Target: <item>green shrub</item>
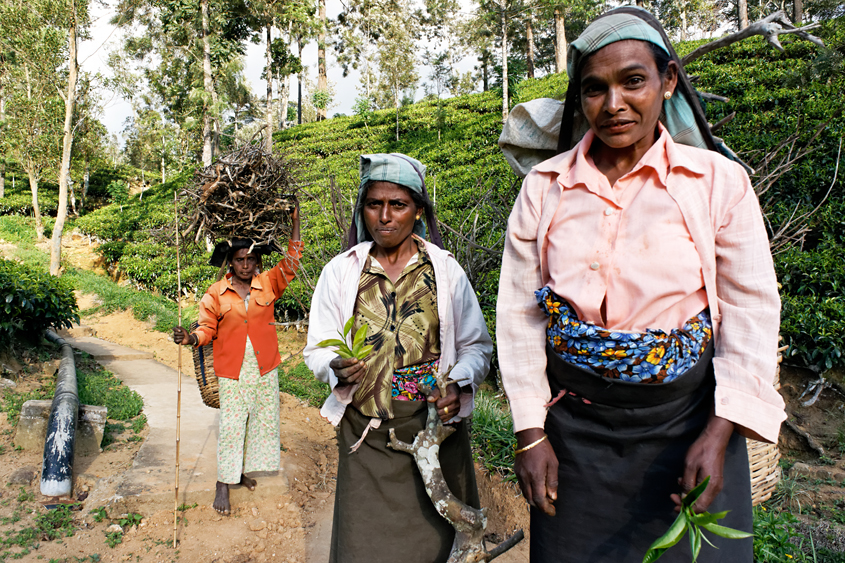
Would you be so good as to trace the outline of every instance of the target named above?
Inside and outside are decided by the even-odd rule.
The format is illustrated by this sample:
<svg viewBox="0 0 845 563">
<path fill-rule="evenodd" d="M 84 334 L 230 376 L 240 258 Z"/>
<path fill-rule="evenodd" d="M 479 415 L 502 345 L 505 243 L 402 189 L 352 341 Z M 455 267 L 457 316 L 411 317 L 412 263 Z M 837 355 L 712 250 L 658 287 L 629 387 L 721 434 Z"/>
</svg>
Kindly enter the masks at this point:
<svg viewBox="0 0 845 563">
<path fill-rule="evenodd" d="M 79 321 L 77 304 L 71 284 L 65 279 L 54 277 L 25 265 L 3 259 L 0 262 L 0 305 L 4 314 L 0 318 L 0 339 L 7 342 L 22 339 L 30 341 L 40 337 L 44 329 L 70 327 L 75 322 Z"/>
</svg>

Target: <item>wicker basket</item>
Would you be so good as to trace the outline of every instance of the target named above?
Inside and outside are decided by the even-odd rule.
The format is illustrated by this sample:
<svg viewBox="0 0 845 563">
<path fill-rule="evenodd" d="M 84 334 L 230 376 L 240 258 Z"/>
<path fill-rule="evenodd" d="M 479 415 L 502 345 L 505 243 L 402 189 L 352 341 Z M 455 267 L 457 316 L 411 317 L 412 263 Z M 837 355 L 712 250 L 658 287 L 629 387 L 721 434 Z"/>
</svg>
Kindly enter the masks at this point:
<svg viewBox="0 0 845 563">
<path fill-rule="evenodd" d="M 781 477 L 781 470 L 779 464 L 780 454 L 777 444 L 773 444 L 747 439 L 747 446 L 749 462 L 751 473 L 752 504 L 757 505 L 769 499 L 772 495 Z M 780 389 L 779 378 L 780 364 L 782 360 L 782 353 L 787 347 L 783 347 L 778 350 L 778 366 L 774 383 L 776 389 Z"/>
<path fill-rule="evenodd" d="M 219 397 L 219 388 L 218 379 L 215 373 L 213 361 L 213 345 L 209 344 L 201 347 L 195 347 L 192 349 L 195 372 L 195 376 L 203 402 L 207 406 L 214 408 L 220 408 Z M 192 332 L 198 327 L 198 323 L 194 322 L 190 328 Z"/>
</svg>

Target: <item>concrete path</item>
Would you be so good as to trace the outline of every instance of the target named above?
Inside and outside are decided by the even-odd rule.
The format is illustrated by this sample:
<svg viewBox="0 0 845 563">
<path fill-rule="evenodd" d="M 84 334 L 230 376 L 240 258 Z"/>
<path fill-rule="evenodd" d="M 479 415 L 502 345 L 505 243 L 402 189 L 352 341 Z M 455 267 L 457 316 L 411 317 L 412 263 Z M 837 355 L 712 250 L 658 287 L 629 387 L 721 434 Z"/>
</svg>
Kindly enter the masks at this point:
<svg viewBox="0 0 845 563">
<path fill-rule="evenodd" d="M 141 352 L 90 336 L 74 337 L 66 333 L 62 337 L 75 348 L 86 352 L 133 390 L 142 396 L 150 432 L 140 449 L 130 470 L 117 476 L 111 486 L 97 489 L 93 494 L 105 496 L 93 499 L 103 504 L 117 504 L 125 511 L 137 511 L 142 506 L 148 510 L 161 510 L 173 507 L 176 457 L 177 385 L 177 372 L 153 359 L 151 353 Z M 216 452 L 219 411 L 203 404 L 192 373 L 183 373 L 181 384 L 181 407 L 179 493 L 179 504 L 209 504 L 213 498 L 216 481 Z M 284 472 L 280 472 L 259 474 L 263 494 L 281 494 L 289 490 Z M 233 487 L 230 494 L 233 505 L 248 501 L 246 488 Z M 185 352 L 183 359 L 192 370 L 190 354 Z"/>
</svg>

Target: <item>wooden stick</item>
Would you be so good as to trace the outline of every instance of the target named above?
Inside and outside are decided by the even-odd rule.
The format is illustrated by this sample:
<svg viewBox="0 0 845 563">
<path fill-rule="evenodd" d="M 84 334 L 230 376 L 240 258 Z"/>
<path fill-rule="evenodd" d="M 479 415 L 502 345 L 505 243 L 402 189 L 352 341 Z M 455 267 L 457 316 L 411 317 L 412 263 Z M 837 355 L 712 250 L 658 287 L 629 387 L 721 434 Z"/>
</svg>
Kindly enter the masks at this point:
<svg viewBox="0 0 845 563">
<path fill-rule="evenodd" d="M 177 355 L 177 405 L 176 428 L 176 448 L 175 481 L 174 518 L 173 541 L 173 547 L 176 548 L 177 544 L 178 502 L 179 498 L 180 444 L 181 395 L 182 357 L 182 345 L 179 343 Z M 181 279 L 179 237 L 178 218 L 178 194 L 174 192 L 175 229 L 176 237 L 177 269 L 177 293 L 178 325 L 182 327 L 181 288 Z"/>
</svg>

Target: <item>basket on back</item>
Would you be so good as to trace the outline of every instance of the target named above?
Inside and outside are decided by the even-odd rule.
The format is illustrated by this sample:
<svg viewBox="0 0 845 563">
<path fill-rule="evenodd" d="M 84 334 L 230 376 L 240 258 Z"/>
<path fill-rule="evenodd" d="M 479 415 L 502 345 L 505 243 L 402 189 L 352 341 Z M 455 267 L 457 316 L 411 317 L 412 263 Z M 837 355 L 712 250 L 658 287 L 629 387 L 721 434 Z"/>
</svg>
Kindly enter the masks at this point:
<svg viewBox="0 0 845 563">
<path fill-rule="evenodd" d="M 192 348 L 195 374 L 201 396 L 205 405 L 214 408 L 219 408 L 219 388 L 218 379 L 214 371 L 213 348 L 213 344 L 210 343 L 204 346 Z M 198 322 L 193 322 L 189 328 L 192 333 L 198 326 Z"/>
</svg>

